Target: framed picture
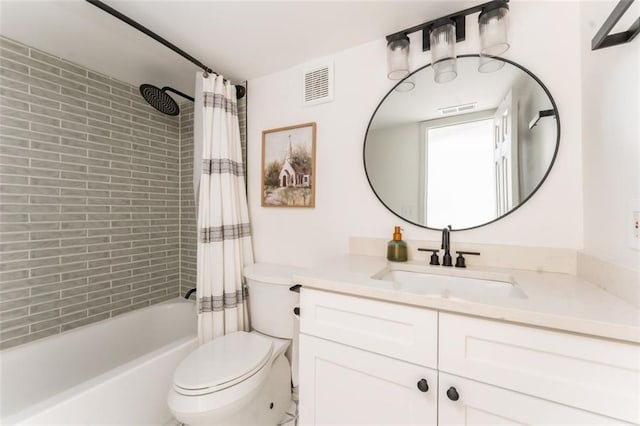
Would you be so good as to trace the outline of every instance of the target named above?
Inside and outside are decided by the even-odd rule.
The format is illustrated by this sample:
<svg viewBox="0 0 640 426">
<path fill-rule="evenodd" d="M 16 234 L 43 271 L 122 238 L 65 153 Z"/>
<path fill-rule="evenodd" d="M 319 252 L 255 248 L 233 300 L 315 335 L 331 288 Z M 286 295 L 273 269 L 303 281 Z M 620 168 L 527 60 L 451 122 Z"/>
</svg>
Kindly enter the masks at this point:
<svg viewBox="0 0 640 426">
<path fill-rule="evenodd" d="M 262 195 L 261 206 L 266 207 L 296 207 L 311 208 L 315 207 L 315 151 L 316 123 L 306 123 L 298 125 L 262 131 Z"/>
</svg>

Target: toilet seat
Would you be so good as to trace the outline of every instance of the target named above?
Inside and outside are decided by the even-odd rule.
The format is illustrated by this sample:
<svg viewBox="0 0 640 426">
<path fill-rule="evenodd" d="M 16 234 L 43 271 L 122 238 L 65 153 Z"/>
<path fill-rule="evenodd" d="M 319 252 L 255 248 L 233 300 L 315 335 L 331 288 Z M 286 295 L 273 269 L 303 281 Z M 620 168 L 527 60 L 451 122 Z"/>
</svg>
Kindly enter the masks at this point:
<svg viewBox="0 0 640 426">
<path fill-rule="evenodd" d="M 220 337 L 202 345 L 183 360 L 174 373 L 173 387 L 177 393 L 188 396 L 196 396 L 214 393 L 238 384 L 254 376 L 261 376 L 260 372 L 268 363 L 273 353 L 274 345 L 272 341 L 260 335 L 241 331 Z"/>
</svg>

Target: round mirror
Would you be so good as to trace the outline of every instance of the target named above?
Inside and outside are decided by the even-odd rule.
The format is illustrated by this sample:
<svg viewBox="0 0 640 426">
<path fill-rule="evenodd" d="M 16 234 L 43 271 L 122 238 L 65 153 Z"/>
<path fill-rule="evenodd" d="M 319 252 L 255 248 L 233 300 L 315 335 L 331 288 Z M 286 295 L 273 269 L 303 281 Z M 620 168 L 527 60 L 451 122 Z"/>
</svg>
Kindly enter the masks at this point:
<svg viewBox="0 0 640 426">
<path fill-rule="evenodd" d="M 363 155 L 366 174 L 372 189 L 381 202 L 394 214 L 407 221 L 426 228 L 441 229 L 449 225 L 455 230 L 470 229 L 488 224 L 512 212 L 528 200 L 542 184 L 553 165 L 559 145 L 560 127 L 557 108 L 548 90 L 536 76 L 518 64 L 507 60 L 494 59 L 505 63 L 496 72 L 478 73 L 479 55 L 458 56 L 458 77 L 445 84 L 434 83 L 433 68 L 429 65 L 417 70 L 395 86 L 383 99 L 371 118 L 365 138 Z M 406 91 L 408 81 L 416 85 L 412 90 Z"/>
</svg>

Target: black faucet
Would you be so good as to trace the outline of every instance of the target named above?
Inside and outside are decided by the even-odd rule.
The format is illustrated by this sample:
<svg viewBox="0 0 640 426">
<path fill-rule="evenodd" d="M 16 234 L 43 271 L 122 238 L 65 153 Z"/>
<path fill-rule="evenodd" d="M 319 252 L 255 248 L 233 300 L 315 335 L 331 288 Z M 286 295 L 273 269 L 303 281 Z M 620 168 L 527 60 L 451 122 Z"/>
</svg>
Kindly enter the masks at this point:
<svg viewBox="0 0 640 426">
<path fill-rule="evenodd" d="M 451 225 L 446 226 L 448 227 L 443 228 L 442 233 L 442 242 L 441 249 L 445 250 L 444 251 L 443 260 L 442 266 L 452 267 L 452 257 L 450 253 L 450 235 Z"/>
<path fill-rule="evenodd" d="M 185 293 L 184 297 L 185 299 L 189 299 L 192 293 L 196 292 L 196 288 L 191 288 Z"/>
</svg>

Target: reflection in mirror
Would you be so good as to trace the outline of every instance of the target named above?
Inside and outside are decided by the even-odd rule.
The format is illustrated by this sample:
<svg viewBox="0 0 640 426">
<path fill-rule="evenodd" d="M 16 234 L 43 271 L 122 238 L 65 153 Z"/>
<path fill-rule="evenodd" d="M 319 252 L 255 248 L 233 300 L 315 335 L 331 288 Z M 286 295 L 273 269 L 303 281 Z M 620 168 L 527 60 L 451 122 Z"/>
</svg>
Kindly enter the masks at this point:
<svg viewBox="0 0 640 426">
<path fill-rule="evenodd" d="M 419 226 L 440 229 L 450 224 L 455 229 L 468 229 L 489 223 L 511 212 L 527 200 L 543 182 L 554 161 L 559 141 L 559 124 L 556 107 L 546 88 L 529 71 L 507 60 L 505 66 L 493 73 L 479 73 L 477 55 L 458 56 L 458 78 L 446 84 L 434 83 L 432 67 L 427 66 L 408 76 L 415 84 L 414 90 L 407 92 L 391 90 L 383 100 L 371 119 L 365 140 L 364 157 L 366 173 L 372 188 L 380 201 L 396 215 Z"/>
</svg>

